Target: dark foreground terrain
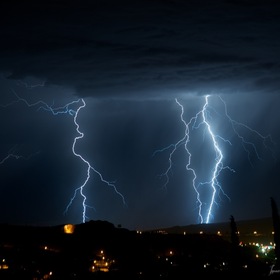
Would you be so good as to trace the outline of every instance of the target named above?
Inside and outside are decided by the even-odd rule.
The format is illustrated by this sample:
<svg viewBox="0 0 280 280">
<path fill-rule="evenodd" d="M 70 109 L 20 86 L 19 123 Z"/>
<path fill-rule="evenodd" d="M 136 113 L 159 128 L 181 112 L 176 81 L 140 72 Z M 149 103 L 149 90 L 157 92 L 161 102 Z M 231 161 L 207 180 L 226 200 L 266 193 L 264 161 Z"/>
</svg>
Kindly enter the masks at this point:
<svg viewBox="0 0 280 280">
<path fill-rule="evenodd" d="M 190 279 L 194 277 L 214 277 L 218 279 L 235 279 L 242 277 L 248 279 L 280 279 L 280 270 L 273 266 L 275 261 L 274 248 L 265 244 L 247 243 L 241 243 L 237 250 L 233 247 L 230 239 L 225 237 L 220 233 L 205 233 L 201 230 L 197 233 L 169 233 L 163 230 L 142 232 L 132 231 L 118 227 L 106 221 L 91 221 L 78 225 L 62 225 L 51 227 L 42 227 L 7 225 L 0 225 L 0 279 L 38 280 L 43 279 L 64 280 L 79 279 L 83 280 L 92 279 Z"/>
</svg>

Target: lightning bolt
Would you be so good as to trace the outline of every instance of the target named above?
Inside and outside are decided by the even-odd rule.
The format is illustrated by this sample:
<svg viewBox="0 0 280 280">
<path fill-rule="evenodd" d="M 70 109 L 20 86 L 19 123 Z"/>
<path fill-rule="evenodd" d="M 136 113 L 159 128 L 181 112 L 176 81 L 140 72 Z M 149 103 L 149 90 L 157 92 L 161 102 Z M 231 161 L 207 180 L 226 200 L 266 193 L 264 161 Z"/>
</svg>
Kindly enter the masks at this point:
<svg viewBox="0 0 280 280">
<path fill-rule="evenodd" d="M 210 182 L 210 186 L 212 190 L 212 194 L 210 199 L 210 203 L 207 211 L 205 223 L 209 223 L 212 213 L 213 203 L 214 205 L 217 189 L 219 189 L 223 191 L 220 184 L 219 185 L 218 177 L 221 171 L 226 168 L 230 168 L 228 166 L 224 167 L 223 164 L 223 158 L 224 156 L 222 151 L 219 145 L 217 137 L 218 138 L 223 140 L 224 141 L 228 141 L 223 138 L 214 134 L 212 130 L 211 126 L 207 118 L 207 111 L 208 101 L 209 95 L 206 95 L 205 99 L 205 103 L 201 112 L 202 114 L 203 121 L 202 123 L 206 125 L 209 134 L 215 151 L 216 156 L 215 158 L 215 162 Z M 200 214 L 201 219 L 201 223 L 205 222 Z M 235 170 L 231 169 L 229 169 L 233 171 Z"/>
<path fill-rule="evenodd" d="M 67 214 L 68 210 L 79 193 L 82 198 L 82 220 L 84 224 L 88 218 L 86 214 L 88 207 L 93 208 L 86 204 L 87 198 L 84 191 L 86 186 L 90 179 L 91 171 L 95 172 L 99 177 L 102 182 L 106 184 L 114 190 L 121 198 L 124 205 L 127 205 L 124 197 L 118 190 L 114 183 L 105 180 L 101 173 L 95 168 L 80 154 L 76 153 L 76 145 L 78 141 L 84 137 L 84 133 L 80 132 L 80 127 L 77 120 L 80 110 L 86 107 L 84 99 L 75 100 L 63 106 L 58 107 L 54 107 L 54 105 L 49 105 L 45 102 L 41 100 L 33 103 L 28 102 L 27 100 L 21 97 L 13 90 L 12 90 L 17 99 L 5 105 L 2 105 L 2 107 L 7 107 L 19 102 L 25 103 L 28 107 L 32 107 L 36 106 L 38 110 L 43 110 L 51 113 L 55 116 L 62 114 L 68 114 L 73 117 L 74 122 L 78 136 L 75 137 L 72 146 L 72 153 L 82 161 L 87 166 L 86 171 L 86 178 L 80 186 L 75 189 L 74 193 L 65 209 L 64 214 Z M 10 157 L 20 158 L 18 156 L 13 154 L 9 154 L 6 158 L 2 160 L 3 162 Z M 73 105 L 79 106 L 77 110 L 72 109 Z"/>
<path fill-rule="evenodd" d="M 276 144 L 273 140 L 271 135 L 270 134 L 266 135 L 263 135 L 256 130 L 255 130 L 251 128 L 247 125 L 243 123 L 234 120 L 230 117 L 228 113 L 226 104 L 224 100 L 219 96 L 220 100 L 223 102 L 224 106 L 225 114 L 229 121 L 234 132 L 240 140 L 245 151 L 246 151 L 248 158 L 248 159 L 252 167 L 253 165 L 251 159 L 250 147 L 253 149 L 254 153 L 260 161 L 261 160 L 262 160 L 261 156 L 260 156 L 256 147 L 254 143 L 245 139 L 245 137 L 241 135 L 238 131 L 238 128 L 243 128 L 249 131 L 257 137 L 261 139 L 263 145 L 266 149 L 270 151 L 272 156 L 276 159 L 274 155 L 274 151 L 277 145 Z"/>
<path fill-rule="evenodd" d="M 28 160 L 35 155 L 39 153 L 40 152 L 37 152 L 33 154 L 31 154 L 27 156 L 20 155 L 17 153 L 16 152 L 16 146 L 14 146 L 8 153 L 0 162 L 0 165 L 4 163 L 6 161 L 12 158 L 17 160 L 19 159 Z"/>
<path fill-rule="evenodd" d="M 163 186 L 166 188 L 170 180 L 169 176 L 172 170 L 174 153 L 178 150 L 180 146 L 183 146 L 187 154 L 187 159 L 186 170 L 192 173 L 192 186 L 196 195 L 196 200 L 198 207 L 198 216 L 199 222 L 208 224 L 213 217 L 213 208 L 216 203 L 217 195 L 221 193 L 230 200 L 229 196 L 224 191 L 218 179 L 221 172 L 226 169 L 235 172 L 235 170 L 224 164 L 224 151 L 223 153 L 221 142 L 232 145 L 231 140 L 226 139 L 220 135 L 215 133 L 212 125 L 211 124 L 211 110 L 216 111 L 209 104 L 210 95 L 206 95 L 204 98 L 204 104 L 201 110 L 187 122 L 184 119 L 184 107 L 176 98 L 175 100 L 181 110 L 180 119 L 185 128 L 184 136 L 175 143 L 154 152 L 153 156 L 157 153 L 166 151 L 171 149 L 168 160 L 168 166 L 165 172 L 159 176 L 166 178 Z M 215 155 L 210 174 L 210 179 L 206 181 L 198 182 L 198 175 L 196 169 L 192 165 L 192 157 L 193 155 L 189 147 L 191 139 L 191 130 L 204 129 L 204 134 L 208 135 L 209 142 Z M 264 136 L 257 131 L 242 123 L 236 121 L 231 118 L 228 113 L 226 104 L 223 99 L 219 97 L 224 106 L 224 113 L 226 118 L 229 122 L 233 131 L 237 136 L 241 142 L 251 164 L 251 151 L 252 149 L 260 160 L 261 158 L 254 143 L 245 139 L 237 130 L 241 127 L 249 131 L 261 139 L 264 147 L 272 151 L 271 145 L 275 145 L 270 135 Z M 208 195 L 209 198 L 206 203 L 202 198 L 202 194 L 206 191 L 208 185 L 207 191 L 211 194 Z"/>
<path fill-rule="evenodd" d="M 72 151 L 74 155 L 82 160 L 87 166 L 87 174 L 86 178 L 81 186 L 75 189 L 74 194 L 66 208 L 65 213 L 66 213 L 76 197 L 77 193 L 81 193 L 80 194 L 83 199 L 82 201 L 83 211 L 83 222 L 85 222 L 87 218 L 86 214 L 86 210 L 88 206 L 89 207 L 86 203 L 87 198 L 86 197 L 83 191 L 90 178 L 90 171 L 93 170 L 99 176 L 101 181 L 114 189 L 114 190 L 122 199 L 124 205 L 126 205 L 126 203 L 123 195 L 119 192 L 114 184 L 110 182 L 105 180 L 100 172 L 93 167 L 92 167 L 90 163 L 79 154 L 75 151 L 75 147 L 78 140 L 83 139 L 84 135 L 79 129 L 79 125 L 77 122 L 77 118 L 80 110 L 86 106 L 85 100 L 81 99 L 82 105 L 80 105 L 74 115 L 74 121 L 76 128 L 76 130 L 79 135 L 80 136 L 75 137 L 73 143 L 72 147 Z"/>
<path fill-rule="evenodd" d="M 39 87 L 44 87 L 45 85 L 45 81 L 41 81 L 40 83 L 32 84 L 25 82 L 21 81 L 23 80 L 18 80 L 17 83 L 19 86 L 23 86 L 28 89 L 33 89 Z"/>
</svg>

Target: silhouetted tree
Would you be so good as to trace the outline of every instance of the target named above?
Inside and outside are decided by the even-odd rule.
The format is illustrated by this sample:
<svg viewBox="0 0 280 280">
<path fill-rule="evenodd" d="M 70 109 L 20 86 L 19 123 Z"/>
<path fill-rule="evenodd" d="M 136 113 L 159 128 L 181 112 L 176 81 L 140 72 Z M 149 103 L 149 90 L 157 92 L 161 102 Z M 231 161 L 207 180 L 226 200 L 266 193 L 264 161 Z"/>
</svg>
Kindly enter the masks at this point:
<svg viewBox="0 0 280 280">
<path fill-rule="evenodd" d="M 280 220 L 278 212 L 278 209 L 275 201 L 271 196 L 272 219 L 273 222 L 274 236 L 275 250 L 276 262 L 275 264 L 277 268 L 280 268 Z"/>
<path fill-rule="evenodd" d="M 234 218 L 231 214 L 230 219 L 231 245 L 231 268 L 232 272 L 237 273 L 240 271 L 241 267 L 241 256 L 239 242 L 239 235 L 236 223 Z"/>
<path fill-rule="evenodd" d="M 233 216 L 231 214 L 230 218 L 230 222 L 231 236 L 231 242 L 233 246 L 238 247 L 239 245 L 239 238 L 237 226 L 235 220 Z"/>
</svg>

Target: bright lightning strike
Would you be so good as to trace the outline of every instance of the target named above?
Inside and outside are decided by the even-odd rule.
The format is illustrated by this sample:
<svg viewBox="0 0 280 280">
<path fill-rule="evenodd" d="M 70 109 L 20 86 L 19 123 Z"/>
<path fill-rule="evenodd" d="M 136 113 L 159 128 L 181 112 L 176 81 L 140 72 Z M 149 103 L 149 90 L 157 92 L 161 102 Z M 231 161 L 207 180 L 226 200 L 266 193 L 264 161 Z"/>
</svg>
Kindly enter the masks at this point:
<svg viewBox="0 0 280 280">
<path fill-rule="evenodd" d="M 166 188 L 170 180 L 169 176 L 172 170 L 174 154 L 182 144 L 187 154 L 187 159 L 186 170 L 191 172 L 193 176 L 192 185 L 196 195 L 196 200 L 198 207 L 198 212 L 199 222 L 208 224 L 213 217 L 213 208 L 217 200 L 217 195 L 221 193 L 229 199 L 218 180 L 221 171 L 227 169 L 233 172 L 235 172 L 232 168 L 224 165 L 224 154 L 222 142 L 232 146 L 231 142 L 215 132 L 212 124 L 211 109 L 214 110 L 209 104 L 210 95 L 206 95 L 204 104 L 201 110 L 187 122 L 184 119 L 184 107 L 176 98 L 175 100 L 181 110 L 180 118 L 185 128 L 185 132 L 182 138 L 175 143 L 155 152 L 154 155 L 159 152 L 163 152 L 167 150 L 171 149 L 168 160 L 168 166 L 165 172 L 160 175 L 165 178 L 164 188 Z M 192 130 L 196 130 L 199 129 L 204 129 L 204 137 L 207 135 L 210 145 L 208 149 L 215 153 L 212 165 L 210 169 L 210 179 L 206 181 L 199 181 L 199 177 L 196 168 L 192 167 L 193 154 L 190 147 L 191 135 Z M 226 103 L 220 98 L 224 106 L 224 113 L 226 118 L 230 124 L 233 131 L 237 136 L 241 142 L 244 149 L 248 155 L 248 158 L 251 164 L 250 156 L 251 156 L 250 150 L 253 150 L 259 160 L 260 158 L 256 147 L 253 142 L 248 141 L 238 132 L 238 128 L 242 127 L 259 138 L 260 138 L 265 148 L 272 150 L 270 145 L 275 145 L 272 140 L 270 135 L 264 136 L 257 131 L 252 129 L 245 124 L 235 121 L 228 115 Z M 207 191 L 207 199 L 202 198 Z"/>
<path fill-rule="evenodd" d="M 79 125 L 77 122 L 77 118 L 80 110 L 86 106 L 85 100 L 81 99 L 82 105 L 78 107 L 78 108 L 74 115 L 74 121 L 76 128 L 76 130 L 79 135 L 80 136 L 75 137 L 74 140 L 72 147 L 72 151 L 75 156 L 80 158 L 87 166 L 87 174 L 86 178 L 84 182 L 80 187 L 76 188 L 74 194 L 66 208 L 65 213 L 67 212 L 69 208 L 72 204 L 78 192 L 79 192 L 81 196 L 83 199 L 82 206 L 83 204 L 83 222 L 85 222 L 87 217 L 86 214 L 86 210 L 88 206 L 86 203 L 87 198 L 85 194 L 84 193 L 84 188 L 88 182 L 90 178 L 90 171 L 92 170 L 97 174 L 98 174 L 102 182 L 113 188 L 116 193 L 121 196 L 123 203 L 126 204 L 124 197 L 117 189 L 115 185 L 105 180 L 104 179 L 101 173 L 91 166 L 91 164 L 75 151 L 76 142 L 84 137 L 84 135 L 79 129 Z"/>
<path fill-rule="evenodd" d="M 114 190 L 116 194 L 120 196 L 124 205 L 126 205 L 125 199 L 123 195 L 118 191 L 116 186 L 111 182 L 105 180 L 100 172 L 96 169 L 80 154 L 76 153 L 76 147 L 77 141 L 83 138 L 85 134 L 80 131 L 80 127 L 77 120 L 80 110 L 86 107 L 85 99 L 79 99 L 71 102 L 63 106 L 59 107 L 55 107 L 49 105 L 43 101 L 38 101 L 34 103 L 30 103 L 25 99 L 22 98 L 13 91 L 13 92 L 17 99 L 1 107 L 7 107 L 19 102 L 25 103 L 28 107 L 32 107 L 36 106 L 38 110 L 44 110 L 52 113 L 53 115 L 68 114 L 73 117 L 74 122 L 78 136 L 75 137 L 72 146 L 72 153 L 82 161 L 87 166 L 86 171 L 86 178 L 80 186 L 75 189 L 74 193 L 67 206 L 64 212 L 65 215 L 71 206 L 73 202 L 76 198 L 79 193 L 82 198 L 82 220 L 84 224 L 88 218 L 86 214 L 87 210 L 90 206 L 86 203 L 87 199 L 84 191 L 86 186 L 90 179 L 91 171 L 95 172 L 99 177 L 102 182 L 106 184 Z M 10 157 L 14 157 L 18 159 L 20 157 L 13 154 L 9 154 L 6 158 L 2 160 L 3 162 Z M 72 109 L 73 104 L 78 106 L 77 110 Z M 77 105 L 77 104 L 81 103 L 81 105 Z"/>
</svg>

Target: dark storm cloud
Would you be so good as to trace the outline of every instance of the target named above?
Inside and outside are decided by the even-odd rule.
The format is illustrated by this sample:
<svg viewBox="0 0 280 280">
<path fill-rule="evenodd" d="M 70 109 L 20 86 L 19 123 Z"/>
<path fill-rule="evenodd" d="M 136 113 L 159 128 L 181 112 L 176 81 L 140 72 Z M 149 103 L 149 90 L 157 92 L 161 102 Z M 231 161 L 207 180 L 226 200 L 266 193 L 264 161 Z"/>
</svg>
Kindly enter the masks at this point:
<svg viewBox="0 0 280 280">
<path fill-rule="evenodd" d="M 0 70 L 6 73 L 10 79 L 23 79 L 27 76 L 35 76 L 49 83 L 73 88 L 77 95 L 83 96 L 125 98 L 150 98 L 176 96 L 182 93 L 212 91 L 220 92 L 251 91 L 277 92 L 279 85 L 279 69 L 280 61 L 278 53 L 280 45 L 278 37 L 280 26 L 278 12 L 280 4 L 275 1 L 226 1 L 220 0 L 213 3 L 208 1 L 177 1 L 42 1 L 38 3 L 32 0 L 25 4 L 21 1 L 2 1 L 0 60 Z"/>
</svg>

